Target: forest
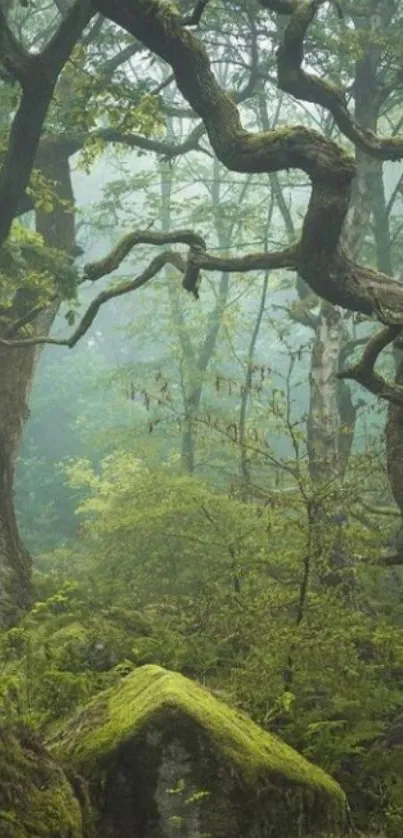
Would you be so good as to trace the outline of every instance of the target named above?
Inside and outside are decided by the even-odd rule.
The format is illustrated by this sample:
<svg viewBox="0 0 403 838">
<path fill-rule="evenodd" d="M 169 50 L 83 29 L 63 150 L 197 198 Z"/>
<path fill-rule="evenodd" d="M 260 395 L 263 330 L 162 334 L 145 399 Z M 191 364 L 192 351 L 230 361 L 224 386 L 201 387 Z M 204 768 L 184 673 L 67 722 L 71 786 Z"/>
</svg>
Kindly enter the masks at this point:
<svg viewBox="0 0 403 838">
<path fill-rule="evenodd" d="M 0 838 L 403 838 L 403 37 L 403 0 L 76 0 L 0 0 Z"/>
</svg>

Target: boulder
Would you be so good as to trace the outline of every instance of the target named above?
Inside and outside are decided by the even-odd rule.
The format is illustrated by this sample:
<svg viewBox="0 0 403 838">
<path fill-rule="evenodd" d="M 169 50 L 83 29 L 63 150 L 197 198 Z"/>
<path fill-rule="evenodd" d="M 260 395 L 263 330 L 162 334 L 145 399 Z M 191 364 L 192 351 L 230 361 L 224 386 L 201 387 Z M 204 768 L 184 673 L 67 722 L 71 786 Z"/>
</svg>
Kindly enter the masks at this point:
<svg viewBox="0 0 403 838">
<path fill-rule="evenodd" d="M 85 827 L 80 805 L 73 788 L 64 772 L 48 754 L 39 740 L 30 730 L 21 727 L 16 730 L 4 725 L 0 727 L 0 838 L 84 838 L 90 834 Z"/>
<path fill-rule="evenodd" d="M 139 668 L 115 686 L 97 696 L 53 735 L 48 746 L 55 759 L 64 760 L 91 782 L 93 803 L 98 817 L 96 834 L 101 838 L 208 838 L 275 838 L 334 833 L 343 826 L 346 813 L 346 798 L 340 786 L 319 768 L 313 765 L 279 739 L 263 731 L 246 716 L 233 710 L 198 684 L 179 674 L 152 665 Z"/>
</svg>

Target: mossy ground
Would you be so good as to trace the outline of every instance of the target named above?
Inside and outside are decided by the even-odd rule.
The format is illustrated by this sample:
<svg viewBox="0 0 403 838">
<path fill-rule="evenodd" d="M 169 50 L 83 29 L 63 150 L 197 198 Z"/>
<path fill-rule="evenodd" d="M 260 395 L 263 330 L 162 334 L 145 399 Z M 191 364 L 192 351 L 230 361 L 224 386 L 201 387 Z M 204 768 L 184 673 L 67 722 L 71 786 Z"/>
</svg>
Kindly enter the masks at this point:
<svg viewBox="0 0 403 838">
<path fill-rule="evenodd" d="M 0 838 L 84 838 L 83 825 L 80 807 L 72 788 L 61 768 L 51 759 L 36 737 L 29 730 L 12 731 L 6 727 L 0 727 Z"/>
</svg>

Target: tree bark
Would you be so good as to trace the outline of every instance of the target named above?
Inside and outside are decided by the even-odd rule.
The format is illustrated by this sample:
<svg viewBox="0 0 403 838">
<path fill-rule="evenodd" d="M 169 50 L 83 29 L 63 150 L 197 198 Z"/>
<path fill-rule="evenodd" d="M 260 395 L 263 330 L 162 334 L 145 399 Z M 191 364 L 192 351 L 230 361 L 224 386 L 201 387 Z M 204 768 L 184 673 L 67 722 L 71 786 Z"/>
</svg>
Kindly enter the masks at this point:
<svg viewBox="0 0 403 838">
<path fill-rule="evenodd" d="M 14 351 L 6 347 L 0 347 L 0 366 L 1 370 L 0 387 L 0 628 L 16 620 L 29 605 L 31 596 L 30 578 L 31 570 L 31 559 L 20 539 L 14 509 L 13 485 L 15 460 L 21 438 L 24 418 L 27 414 L 27 399 L 33 372 L 35 351 L 21 349 Z"/>
<path fill-rule="evenodd" d="M 403 405 L 391 402 L 389 404 L 386 431 L 387 469 L 391 488 L 395 501 L 399 508 L 402 518 L 402 529 L 403 527 L 403 471 L 402 467 L 403 461 Z M 395 381 L 398 385 L 403 385 L 403 351 L 400 349 Z"/>
<path fill-rule="evenodd" d="M 0 565 L 0 628 L 14 623 L 29 606 L 31 599 L 31 558 L 20 538 L 14 507 L 14 479 L 15 463 L 22 437 L 24 422 L 28 416 L 28 405 L 33 379 L 41 348 L 33 346 L 14 348 L 0 345 Z M 53 248 L 73 252 L 75 247 L 73 206 L 73 198 L 68 157 L 53 144 L 41 151 L 37 161 L 43 175 L 54 182 L 57 196 L 53 211 L 47 214 L 40 210 L 36 211 L 36 228 L 42 234 L 46 245 Z M 40 313 L 32 323 L 34 334 L 48 334 L 61 301 L 57 299 L 54 303 Z M 12 313 L 17 319 L 37 301 L 30 295 L 20 290 L 15 293 Z"/>
<path fill-rule="evenodd" d="M 307 424 L 307 436 L 310 476 L 314 486 L 333 485 L 338 478 L 339 473 L 338 454 L 338 441 L 340 426 L 338 406 L 337 375 L 343 336 L 342 320 L 340 310 L 323 302 L 319 316 L 319 324 L 316 331 L 311 358 L 309 414 Z"/>
<path fill-rule="evenodd" d="M 351 566 L 351 557 L 345 541 L 344 528 L 346 517 L 342 495 L 342 483 L 350 452 L 355 423 L 355 413 L 348 387 L 343 390 L 337 377 L 344 338 L 344 327 L 341 310 L 325 302 L 321 306 L 311 357 L 310 382 L 310 399 L 307 426 L 307 443 L 309 462 L 309 470 L 312 487 L 309 515 L 310 539 L 312 554 L 315 558 L 318 577 L 325 586 L 341 586 L 344 596 L 350 596 L 355 586 L 355 581 Z"/>
</svg>

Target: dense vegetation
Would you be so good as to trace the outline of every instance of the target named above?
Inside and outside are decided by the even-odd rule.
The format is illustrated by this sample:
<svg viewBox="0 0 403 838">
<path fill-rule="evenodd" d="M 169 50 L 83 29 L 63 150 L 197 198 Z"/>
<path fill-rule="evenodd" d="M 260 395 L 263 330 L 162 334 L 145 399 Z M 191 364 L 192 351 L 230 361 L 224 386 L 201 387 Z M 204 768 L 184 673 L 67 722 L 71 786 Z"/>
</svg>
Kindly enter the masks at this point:
<svg viewBox="0 0 403 838">
<path fill-rule="evenodd" d="M 403 7 L 399 0 L 354 0 L 338 5 L 271 0 L 169 5 L 160 2 L 0 1 L 0 783 L 16 783 L 5 755 L 11 750 L 22 767 L 35 755 L 27 782 L 37 795 L 35 774 L 42 771 L 62 800 L 63 828 L 80 837 L 82 813 L 69 809 L 72 787 L 42 747 L 78 709 L 109 689 L 130 690 L 128 675 L 149 664 L 180 672 L 288 743 L 339 781 L 351 806 L 351 826 L 366 836 L 401 837 L 403 829 L 403 553 L 402 284 L 402 47 Z M 4 838 L 37 833 L 42 818 L 33 809 L 26 824 L 10 809 Z M 16 782 L 22 811 L 28 799 Z"/>
</svg>

